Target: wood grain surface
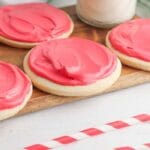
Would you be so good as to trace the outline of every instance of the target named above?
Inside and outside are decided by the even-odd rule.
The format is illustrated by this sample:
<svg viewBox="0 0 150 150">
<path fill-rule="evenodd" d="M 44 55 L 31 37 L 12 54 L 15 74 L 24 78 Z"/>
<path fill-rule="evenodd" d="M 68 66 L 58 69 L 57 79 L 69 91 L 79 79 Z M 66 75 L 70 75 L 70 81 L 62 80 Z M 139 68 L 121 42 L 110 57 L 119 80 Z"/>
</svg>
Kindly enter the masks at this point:
<svg viewBox="0 0 150 150">
<path fill-rule="evenodd" d="M 18 115 L 27 114 L 25 113 L 33 112 L 44 109 L 59 105 L 66 103 L 72 102 L 77 100 L 84 99 L 86 100 L 87 97 L 62 97 L 49 94 L 42 92 L 34 87 L 33 95 L 31 99 L 23 110 L 16 115 Z M 75 25 L 75 27 L 74 31 L 72 35 L 73 36 L 83 37 L 84 38 L 93 40 L 104 44 L 106 33 L 107 35 L 108 30 L 106 29 L 101 29 L 92 27 L 87 25 L 83 23 L 77 18 L 75 10 L 75 6 L 70 6 L 63 9 L 68 13 L 69 13 L 73 20 Z M 109 89 L 105 92 L 105 93 L 118 90 L 125 88 L 148 82 L 150 81 L 150 73 L 130 68 L 126 66 L 123 66 L 122 74 L 118 81 Z M 22 66 L 24 57 L 29 50 L 13 48 L 0 44 L 0 60 L 1 60 L 14 64 L 18 66 L 22 69 Z"/>
</svg>

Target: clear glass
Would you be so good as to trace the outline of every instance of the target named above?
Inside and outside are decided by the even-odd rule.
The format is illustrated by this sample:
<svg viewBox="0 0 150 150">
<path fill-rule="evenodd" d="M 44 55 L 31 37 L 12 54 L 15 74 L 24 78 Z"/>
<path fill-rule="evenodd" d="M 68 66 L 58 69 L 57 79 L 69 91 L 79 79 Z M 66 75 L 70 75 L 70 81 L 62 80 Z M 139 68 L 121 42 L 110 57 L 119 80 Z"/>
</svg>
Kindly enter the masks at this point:
<svg viewBox="0 0 150 150">
<path fill-rule="evenodd" d="M 77 13 L 80 19 L 86 23 L 94 26 L 99 27 L 107 28 L 112 27 L 115 25 L 131 19 L 135 14 L 137 0 L 78 0 L 77 3 L 77 8 L 76 6 Z"/>
</svg>

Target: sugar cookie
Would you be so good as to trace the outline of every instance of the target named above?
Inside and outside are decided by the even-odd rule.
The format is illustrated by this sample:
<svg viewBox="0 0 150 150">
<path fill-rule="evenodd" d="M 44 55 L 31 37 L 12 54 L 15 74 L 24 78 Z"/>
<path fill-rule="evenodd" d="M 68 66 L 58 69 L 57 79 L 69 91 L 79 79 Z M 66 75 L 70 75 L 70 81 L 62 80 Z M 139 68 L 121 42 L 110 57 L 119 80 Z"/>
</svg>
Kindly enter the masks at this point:
<svg viewBox="0 0 150 150">
<path fill-rule="evenodd" d="M 143 70 L 148 71 L 150 71 L 150 27 L 150 19 L 136 19 L 122 24 L 116 27 L 110 31 L 107 35 L 106 40 L 106 44 L 114 53 L 118 55 L 118 56 L 122 62 L 123 63 L 129 66 Z"/>
<path fill-rule="evenodd" d="M 117 80 L 120 75 L 121 69 L 121 64 L 119 60 L 115 55 L 102 45 L 92 41 L 80 38 L 73 37 L 75 38 L 59 39 L 48 42 L 43 43 L 33 48 L 26 56 L 24 60 L 24 69 L 31 79 L 34 85 L 38 88 L 46 92 L 58 95 L 67 96 L 86 96 L 96 94 L 102 92 L 108 88 Z"/>
<path fill-rule="evenodd" d="M 30 79 L 17 67 L 13 65 L 0 61 L 0 120 L 1 120 L 5 119 L 14 115 L 24 107 L 27 102 L 30 98 L 32 93 L 32 85 Z"/>
<path fill-rule="evenodd" d="M 54 39 L 65 38 L 69 36 L 72 33 L 73 29 L 73 23 L 70 17 L 63 11 L 51 5 L 44 3 L 27 3 L 25 4 L 12 5 L 2 6 L 0 8 L 0 42 L 14 47 L 25 48 L 30 48 L 40 43 L 45 41 L 49 41 Z"/>
</svg>

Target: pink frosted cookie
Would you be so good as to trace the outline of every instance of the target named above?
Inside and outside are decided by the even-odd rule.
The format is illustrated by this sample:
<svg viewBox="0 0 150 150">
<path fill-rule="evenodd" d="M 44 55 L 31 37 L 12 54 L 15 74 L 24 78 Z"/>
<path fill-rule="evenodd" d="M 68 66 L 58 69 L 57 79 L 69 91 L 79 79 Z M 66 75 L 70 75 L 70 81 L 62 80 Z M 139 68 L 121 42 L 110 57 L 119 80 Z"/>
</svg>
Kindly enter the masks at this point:
<svg viewBox="0 0 150 150">
<path fill-rule="evenodd" d="M 9 5 L 0 7 L 0 42 L 7 44 L 11 46 L 22 48 L 30 48 L 40 43 L 45 41 L 49 41 L 54 39 L 65 38 L 69 36 L 72 33 L 73 29 L 73 23 L 70 17 L 63 11 L 51 5 L 44 3 L 26 3 L 28 4 Z"/>
<path fill-rule="evenodd" d="M 121 66 L 120 62 L 115 55 L 102 45 L 92 41 L 80 38 L 74 38 L 63 39 L 59 39 L 43 43 L 32 49 L 26 56 L 24 60 L 24 70 L 29 76 L 33 82 L 35 86 L 44 91 L 58 95 L 69 96 L 86 96 L 102 92 L 113 84 L 117 80 L 120 75 L 121 70 Z"/>
<path fill-rule="evenodd" d="M 13 65 L 0 61 L 0 120 L 1 120 L 5 119 L 14 115 L 24 107 L 27 102 L 30 98 L 32 93 L 32 85 L 30 79 L 17 67 Z"/>
<path fill-rule="evenodd" d="M 109 32 L 106 39 L 106 43 L 109 48 L 115 53 L 117 54 L 123 63 L 129 66 L 144 70 L 149 71 L 150 71 L 150 19 L 137 19 L 135 20 L 129 21 L 116 27 Z"/>
</svg>

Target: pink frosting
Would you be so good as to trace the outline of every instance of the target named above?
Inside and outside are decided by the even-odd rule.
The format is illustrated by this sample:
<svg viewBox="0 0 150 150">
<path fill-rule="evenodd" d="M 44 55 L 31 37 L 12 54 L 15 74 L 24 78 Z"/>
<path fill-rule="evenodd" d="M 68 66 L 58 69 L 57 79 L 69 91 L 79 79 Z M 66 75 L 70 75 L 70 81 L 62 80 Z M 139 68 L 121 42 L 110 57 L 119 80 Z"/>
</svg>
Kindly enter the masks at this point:
<svg viewBox="0 0 150 150">
<path fill-rule="evenodd" d="M 133 20 L 120 25 L 115 28 L 110 32 L 109 39 L 113 48 L 114 48 L 120 52 L 128 56 L 133 57 L 146 61 L 150 62 L 150 19 L 135 19 L 137 20 Z"/>
<path fill-rule="evenodd" d="M 20 69 L 13 65 L 0 61 L 0 110 L 2 110 L 12 108 L 17 106 L 23 103 L 25 97 L 28 93 L 31 86 L 31 82 L 29 80 L 26 76 Z"/>
<path fill-rule="evenodd" d="M 45 3 L 30 3 L 26 4 L 12 5 L 4 6 L 0 7 L 0 35 L 9 39 L 18 41 L 27 42 L 40 42 L 49 40 L 54 39 L 63 34 L 69 31 L 71 26 L 71 22 L 69 18 L 63 11 Z"/>
<path fill-rule="evenodd" d="M 116 56 L 110 52 L 107 48 L 102 45 L 89 40 L 74 37 L 74 38 L 63 39 L 55 40 L 48 42 L 43 43 L 36 47 L 31 50 L 28 61 L 30 69 L 36 74 L 41 77 L 59 84 L 66 85 L 74 86 L 81 85 L 85 85 L 96 82 L 97 80 L 102 79 L 108 76 L 113 72 L 116 67 Z"/>
</svg>

